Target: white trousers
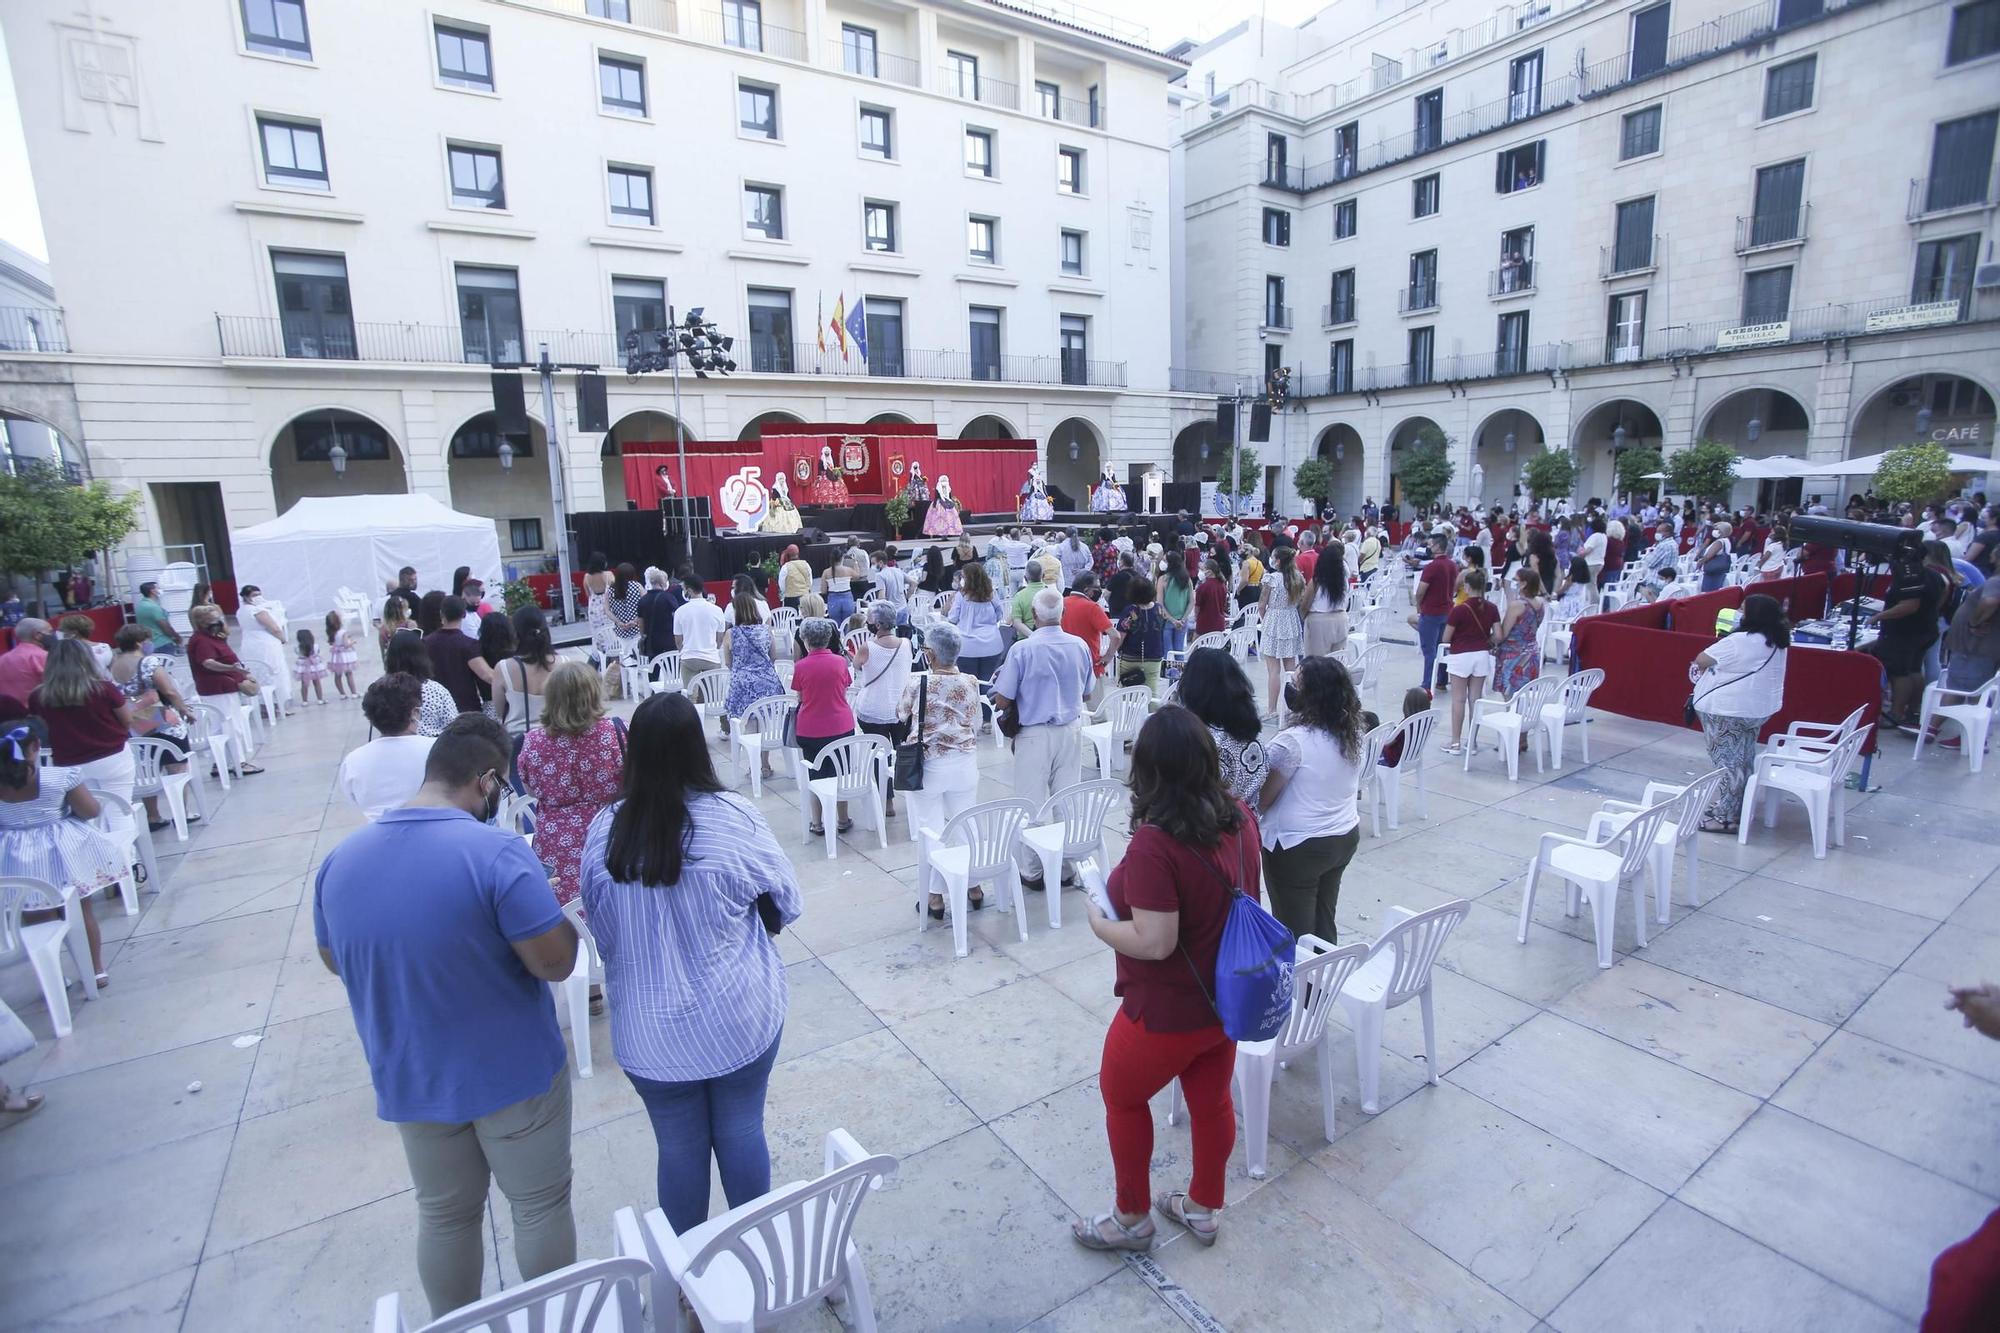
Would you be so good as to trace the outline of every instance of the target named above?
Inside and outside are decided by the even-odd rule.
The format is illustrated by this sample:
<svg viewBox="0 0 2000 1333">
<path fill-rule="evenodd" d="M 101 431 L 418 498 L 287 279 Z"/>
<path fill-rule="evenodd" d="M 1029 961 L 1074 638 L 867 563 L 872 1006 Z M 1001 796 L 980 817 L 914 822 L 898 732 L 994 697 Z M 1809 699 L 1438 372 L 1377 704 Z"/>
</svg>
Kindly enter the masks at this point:
<svg viewBox="0 0 2000 1333">
<path fill-rule="evenodd" d="M 940 757 L 926 756 L 923 789 L 898 793 L 906 800 L 913 825 L 939 834 L 950 819 L 977 803 L 978 771 L 976 755 L 956 752 Z"/>
</svg>

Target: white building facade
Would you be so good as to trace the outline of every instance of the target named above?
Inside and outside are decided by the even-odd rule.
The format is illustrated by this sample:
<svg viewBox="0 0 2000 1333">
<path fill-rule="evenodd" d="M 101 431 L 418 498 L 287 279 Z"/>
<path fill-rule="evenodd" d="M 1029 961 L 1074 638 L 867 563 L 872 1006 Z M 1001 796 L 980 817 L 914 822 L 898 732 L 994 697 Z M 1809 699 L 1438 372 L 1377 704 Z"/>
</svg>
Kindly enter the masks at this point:
<svg viewBox="0 0 2000 1333">
<path fill-rule="evenodd" d="M 736 375 L 683 383 L 681 423 L 692 440 L 752 438 L 768 421 L 935 421 L 941 435 L 1039 440 L 1055 483 L 1075 495 L 1100 469 L 1167 463 L 1174 434 L 1208 406 L 1169 389 L 1168 88 L 1182 67 L 1126 34 L 1101 33 L 987 0 L 444 0 L 428 5 L 361 5 L 319 0 L 106 0 L 81 9 L 62 0 L 22 0 L 1 10 L 62 307 L 59 345 L 0 351 L 0 409 L 41 420 L 87 449 L 95 475 L 144 490 L 152 542 L 210 541 L 312 495 L 421 491 L 496 521 L 504 555 L 528 563 L 554 550 L 545 415 L 531 379 L 529 456 L 501 469 L 488 363 L 534 362 L 543 343 L 558 361 L 606 366 L 611 430 L 579 432 L 571 381 L 561 381 L 555 424 L 568 510 L 623 507 L 622 441 L 675 438 L 668 377 L 623 375 L 624 339 L 698 306 L 735 340 Z M 867 359 L 828 328 L 836 308 L 862 312 Z M 327 461 L 336 442 L 349 458 L 342 476 Z"/>
<path fill-rule="evenodd" d="M 1413 6 L 1341 0 L 1296 29 L 1250 21 L 1192 53 L 1174 158 L 1183 215 L 1173 263 L 1186 305 L 1177 322 L 1176 385 L 1218 392 L 1288 366 L 1294 397 L 1262 452 L 1277 503 L 1300 513 L 1290 468 L 1317 453 L 1335 466 L 1334 504 L 1344 514 L 1395 495 L 1395 454 L 1434 427 L 1452 441 L 1454 502 L 1512 500 L 1525 456 L 1545 446 L 1576 451 L 1579 495 L 1612 496 L 1618 449 L 1721 439 L 1748 455 L 1840 460 L 1927 438 L 1959 452 L 1991 457 L 2000 369 L 2000 265 L 1995 265 L 1995 127 L 2000 118 L 2000 0 L 1607 0 L 1535 0 L 1496 9 L 1472 0 Z M 1176 442 L 1176 476 L 1198 473 L 1208 432 L 1197 426 Z M 1739 504 L 1795 498 L 1739 482 Z"/>
</svg>

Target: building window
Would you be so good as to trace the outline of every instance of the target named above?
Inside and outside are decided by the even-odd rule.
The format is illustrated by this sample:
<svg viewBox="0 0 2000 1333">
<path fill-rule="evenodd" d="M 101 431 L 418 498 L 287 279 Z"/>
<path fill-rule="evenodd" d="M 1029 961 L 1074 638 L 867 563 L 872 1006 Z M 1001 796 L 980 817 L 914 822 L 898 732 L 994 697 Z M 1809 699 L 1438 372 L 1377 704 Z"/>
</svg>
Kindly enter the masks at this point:
<svg viewBox="0 0 2000 1333">
<path fill-rule="evenodd" d="M 521 365 L 524 342 L 518 275 L 515 269 L 459 265 L 455 271 L 464 360 L 468 363 L 501 366 Z"/>
<path fill-rule="evenodd" d="M 633 59 L 601 55 L 598 62 L 599 70 L 601 107 L 616 114 L 644 117 L 648 114 L 644 63 Z"/>
<path fill-rule="evenodd" d="M 1410 329 L 1408 336 L 1408 379 L 1410 384 L 1417 385 L 1432 383 L 1434 376 L 1434 328 L 1428 326 Z"/>
<path fill-rule="evenodd" d="M 1054 120 L 1061 120 L 1061 90 L 1059 85 L 1052 82 L 1037 80 L 1035 86 L 1037 113 L 1044 118 Z"/>
<path fill-rule="evenodd" d="M 652 171 L 647 168 L 614 165 L 608 168 L 608 179 L 611 215 L 615 218 L 651 225 L 656 221 L 653 206 Z"/>
<path fill-rule="evenodd" d="M 1265 183 L 1282 187 L 1289 183 L 1288 162 L 1288 144 L 1285 135 L 1267 132 L 1267 143 Z"/>
<path fill-rule="evenodd" d="M 1002 312 L 999 308 L 974 306 L 969 308 L 970 375 L 974 380 L 997 381 L 1002 378 L 1002 340 Z"/>
<path fill-rule="evenodd" d="M 585 0 L 585 13 L 590 16 L 608 19 L 621 22 L 630 22 L 630 0 Z"/>
<path fill-rule="evenodd" d="M 542 524 L 539 518 L 514 518 L 509 520 L 510 548 L 514 553 L 537 552 L 542 548 Z"/>
<path fill-rule="evenodd" d="M 259 116 L 258 124 L 263 150 L 266 184 L 301 186 L 320 189 L 330 189 L 330 180 L 324 156 L 322 134 L 318 125 Z"/>
<path fill-rule="evenodd" d="M 1496 191 L 1503 194 L 1531 188 L 1540 184 L 1543 178 L 1545 141 L 1539 140 L 1532 143 L 1514 147 L 1496 154 Z"/>
<path fill-rule="evenodd" d="M 775 88 L 747 82 L 738 82 L 739 129 L 743 134 L 775 141 L 779 137 L 777 115 L 777 92 Z"/>
<path fill-rule="evenodd" d="M 273 250 L 272 259 L 286 357 L 352 359 L 357 355 L 347 273 L 343 256 Z"/>
<path fill-rule="evenodd" d="M 989 178 L 994 176 L 994 136 L 992 131 L 979 129 L 966 129 L 964 147 L 965 157 L 965 169 L 968 174 Z"/>
<path fill-rule="evenodd" d="M 1659 151 L 1663 107 L 1656 105 L 1625 114 L 1621 120 L 1620 161 L 1643 157 Z"/>
<path fill-rule="evenodd" d="M 1263 320 L 1265 327 L 1282 329 L 1291 327 L 1290 313 L 1285 304 L 1285 280 L 1282 276 L 1266 275 L 1264 315 Z"/>
<path fill-rule="evenodd" d="M 846 72 L 872 78 L 879 78 L 879 63 L 877 33 L 870 29 L 843 22 L 841 26 L 843 67 Z"/>
<path fill-rule="evenodd" d="M 1334 272 L 1331 279 L 1330 300 L 1327 323 L 1334 326 L 1355 321 L 1356 269 L 1349 268 Z"/>
<path fill-rule="evenodd" d="M 1440 209 L 1441 178 L 1439 173 L 1431 173 L 1415 179 L 1412 183 L 1412 218 L 1421 218 L 1435 215 Z"/>
<path fill-rule="evenodd" d="M 1409 280 L 1406 296 L 1406 309 L 1413 311 L 1433 308 L 1438 305 L 1437 276 L 1438 251 L 1431 249 L 1412 254 L 1409 263 Z"/>
<path fill-rule="evenodd" d="M 1329 365 L 1329 392 L 1337 395 L 1353 391 L 1353 341 L 1348 339 L 1333 342 L 1330 346 Z"/>
<path fill-rule="evenodd" d="M 2000 0 L 1972 0 L 1953 9 L 1947 48 L 1946 65 L 1956 65 L 2000 53 Z"/>
<path fill-rule="evenodd" d="M 1935 127 L 1929 179 L 1926 191 L 1925 212 L 1984 203 L 1988 196 L 1999 113 L 1991 111 L 1939 124 Z"/>
<path fill-rule="evenodd" d="M 615 325 L 621 344 L 627 334 L 651 334 L 663 329 L 667 323 L 664 281 L 656 279 L 613 277 L 612 286 Z M 651 338 L 644 344 L 650 349 Z"/>
<path fill-rule="evenodd" d="M 1539 113 L 1542 108 L 1543 55 L 1540 50 L 1513 60 L 1510 65 L 1509 82 L 1509 120 L 1519 120 Z"/>
<path fill-rule="evenodd" d="M 1749 241 L 1751 246 L 1771 245 L 1800 238 L 1804 235 L 1803 179 L 1806 165 L 1804 158 L 1758 169 L 1755 178 Z"/>
<path fill-rule="evenodd" d="M 1338 201 L 1334 206 L 1334 240 L 1352 238 L 1357 233 L 1358 213 L 1357 201 L 1353 199 Z"/>
<path fill-rule="evenodd" d="M 1349 122 L 1336 127 L 1334 140 L 1335 181 L 1344 180 L 1354 175 L 1358 168 L 1358 122 Z"/>
<path fill-rule="evenodd" d="M 947 86 L 946 91 L 960 98 L 977 101 L 979 97 L 979 63 L 976 55 L 948 50 L 946 60 Z"/>
<path fill-rule="evenodd" d="M 1762 118 L 1768 120 L 1808 109 L 1813 105 L 1817 55 L 1808 55 L 1773 67 L 1766 71 Z"/>
<path fill-rule="evenodd" d="M 304 60 L 311 60 L 312 54 L 304 0 L 240 0 L 247 49 L 255 52 Z"/>
<path fill-rule="evenodd" d="M 756 51 L 762 51 L 761 26 L 761 3 L 757 0 L 722 0 L 721 9 L 724 43 L 735 48 Z"/>
<path fill-rule="evenodd" d="M 1974 234 L 1919 243 L 1911 299 L 1913 304 L 1964 300 L 1969 293 L 1971 280 L 1979 249 L 1980 235 Z"/>
<path fill-rule="evenodd" d="M 490 52 L 490 38 L 486 32 L 439 22 L 434 27 L 439 81 L 451 86 L 489 91 L 494 89 Z"/>
<path fill-rule="evenodd" d="M 1437 148 L 1442 140 L 1442 89 L 1434 89 L 1414 99 L 1414 133 L 1413 152 L 1422 152 Z"/>
<path fill-rule="evenodd" d="M 1607 344 L 1607 360 L 1613 363 L 1632 362 L 1642 359 L 1644 338 L 1647 294 L 1642 291 L 1616 295 L 1610 299 Z"/>
<path fill-rule="evenodd" d="M 777 186 L 749 185 L 744 189 L 745 230 L 769 240 L 781 240 L 784 236 L 782 192 Z"/>
<path fill-rule="evenodd" d="M 761 373 L 791 373 L 793 369 L 793 295 L 789 290 L 750 288 L 747 292 L 751 371 Z"/>
<path fill-rule="evenodd" d="M 1290 213 L 1282 209 L 1265 208 L 1262 212 L 1262 236 L 1265 244 L 1275 246 L 1290 246 Z"/>
<path fill-rule="evenodd" d="M 998 220 L 990 217 L 973 216 L 968 219 L 968 255 L 972 261 L 990 264 L 997 262 L 997 246 Z"/>
<path fill-rule="evenodd" d="M 1654 197 L 1649 197 L 1617 204 L 1612 272 L 1624 273 L 1653 267 L 1654 229 Z"/>
<path fill-rule="evenodd" d="M 454 206 L 500 210 L 506 208 L 506 203 L 500 153 L 495 149 L 448 144 L 449 169 L 452 200 Z"/>
<path fill-rule="evenodd" d="M 1058 192 L 1073 195 L 1081 195 L 1084 191 L 1084 150 L 1064 147 L 1058 149 Z"/>
<path fill-rule="evenodd" d="M 503 435 L 498 426 L 496 415 L 489 411 L 474 418 L 459 428 L 450 441 L 450 456 L 457 459 L 497 459 Z M 517 459 L 533 456 L 531 437 L 525 432 L 504 435 Z"/>
<path fill-rule="evenodd" d="M 864 249 L 870 252 L 893 253 L 897 248 L 896 207 L 892 202 L 868 201 L 864 205 Z"/>
<path fill-rule="evenodd" d="M 1515 375 L 1526 373 L 1529 326 L 1529 313 L 1524 310 L 1499 315 L 1496 345 L 1495 375 Z"/>
<path fill-rule="evenodd" d="M 1668 34 L 1671 7 L 1670 3 L 1662 3 L 1638 11 L 1632 15 L 1629 54 L 1629 78 L 1637 80 L 1664 69 L 1667 62 Z"/>
<path fill-rule="evenodd" d="M 1792 267 L 1787 266 L 1746 273 L 1744 283 L 1741 323 L 1747 325 L 1779 323 L 1788 320 L 1792 275 Z"/>
<path fill-rule="evenodd" d="M 869 296 L 864 298 L 864 326 L 867 338 L 869 371 L 870 375 L 899 377 L 905 374 L 904 305 L 902 301 Z"/>
<path fill-rule="evenodd" d="M 1282 344 L 1267 341 L 1264 345 L 1264 368 L 1266 384 L 1270 383 L 1272 375 L 1283 366 L 1284 348 Z"/>
<path fill-rule="evenodd" d="M 1060 316 L 1061 375 L 1063 384 L 1082 385 L 1089 383 L 1087 354 L 1088 348 L 1088 321 L 1086 316 L 1064 314 Z"/>
<path fill-rule="evenodd" d="M 1071 276 L 1083 276 L 1085 271 L 1085 234 L 1080 231 L 1065 229 L 1061 231 L 1060 248 L 1060 269 L 1063 274 Z"/>
<path fill-rule="evenodd" d="M 892 112 L 883 108 L 863 107 L 860 112 L 860 137 L 862 154 L 883 160 L 893 159 Z"/>
<path fill-rule="evenodd" d="M 1534 227 L 1530 225 L 1504 231 L 1501 235 L 1499 265 L 1496 274 L 1495 290 L 1500 294 L 1534 289 Z"/>
</svg>

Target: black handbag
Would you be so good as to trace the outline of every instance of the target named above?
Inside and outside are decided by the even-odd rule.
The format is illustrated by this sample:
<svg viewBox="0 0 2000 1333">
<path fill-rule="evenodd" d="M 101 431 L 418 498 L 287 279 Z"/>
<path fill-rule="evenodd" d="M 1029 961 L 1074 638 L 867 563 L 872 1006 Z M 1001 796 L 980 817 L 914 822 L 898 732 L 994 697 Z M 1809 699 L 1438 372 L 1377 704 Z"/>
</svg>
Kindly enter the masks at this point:
<svg viewBox="0 0 2000 1333">
<path fill-rule="evenodd" d="M 914 737 L 897 747 L 895 754 L 894 785 L 900 791 L 919 791 L 923 789 L 925 758 L 923 744 L 928 676 L 927 672 L 919 681 L 919 694 L 916 710 L 916 725 Z"/>
</svg>

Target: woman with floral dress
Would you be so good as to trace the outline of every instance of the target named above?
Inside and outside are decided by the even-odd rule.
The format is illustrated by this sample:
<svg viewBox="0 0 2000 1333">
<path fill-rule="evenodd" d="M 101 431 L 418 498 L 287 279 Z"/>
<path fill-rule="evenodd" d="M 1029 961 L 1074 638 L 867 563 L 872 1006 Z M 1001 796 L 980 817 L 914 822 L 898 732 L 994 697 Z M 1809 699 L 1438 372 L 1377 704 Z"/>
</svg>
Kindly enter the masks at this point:
<svg viewBox="0 0 2000 1333">
<path fill-rule="evenodd" d="M 185 772 L 186 758 L 191 751 L 186 721 L 190 712 L 171 673 L 171 658 L 146 652 L 151 636 L 144 627 L 135 624 L 123 626 L 114 638 L 115 653 L 108 674 L 128 700 L 133 736 L 162 740 L 179 758 L 162 763 L 165 773 Z M 159 819 L 158 797 L 144 797 L 150 828 L 155 831 L 165 828 L 169 821 Z M 190 811 L 187 817 L 191 823 L 201 817 Z"/>
<path fill-rule="evenodd" d="M 1516 566 L 1513 577 L 1515 589 L 1500 627 L 1500 640 L 1496 648 L 1493 687 L 1500 697 L 1509 698 L 1524 685 L 1538 677 L 1540 666 L 1539 632 L 1547 607 L 1540 578 L 1532 565 Z"/>
<path fill-rule="evenodd" d="M 622 789 L 625 745 L 622 724 L 604 716 L 602 690 L 596 673 L 586 664 L 565 661 L 550 674 L 544 686 L 541 724 L 531 732 L 518 757 L 523 787 L 536 798 L 534 843 L 537 857 L 549 867 L 557 901 L 568 904 L 579 892 L 579 863 L 587 831 L 597 812 L 617 799 Z"/>
<path fill-rule="evenodd" d="M 735 582 L 731 607 L 735 617 L 723 644 L 723 665 L 730 670 L 730 687 L 725 704 L 726 716 L 740 720 L 751 705 L 765 698 L 787 693 L 775 670 L 771 632 L 761 616 L 764 608 L 751 577 L 740 574 Z M 772 776 L 768 750 L 761 753 L 763 777 Z"/>
</svg>

